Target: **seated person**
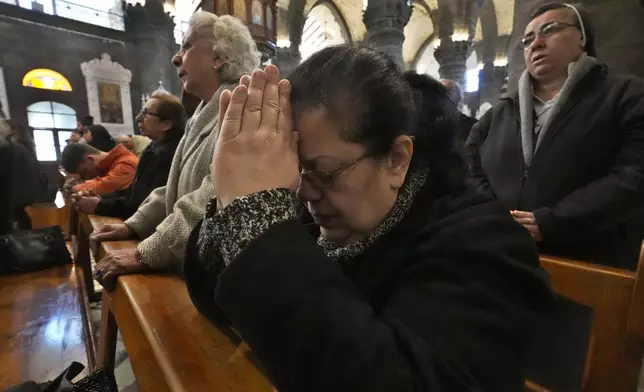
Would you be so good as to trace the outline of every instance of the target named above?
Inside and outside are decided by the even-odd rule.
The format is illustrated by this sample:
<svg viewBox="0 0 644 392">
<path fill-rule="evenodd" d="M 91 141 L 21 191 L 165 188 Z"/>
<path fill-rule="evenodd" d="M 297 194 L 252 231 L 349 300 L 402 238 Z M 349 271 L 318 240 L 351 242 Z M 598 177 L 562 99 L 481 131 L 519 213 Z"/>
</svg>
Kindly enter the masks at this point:
<svg viewBox="0 0 644 392">
<path fill-rule="evenodd" d="M 87 129 L 83 136 L 83 140 L 88 144 L 93 147 L 99 150 L 104 152 L 108 152 L 112 150 L 116 145 L 114 138 L 110 135 L 107 129 L 101 125 L 90 125 Z"/>
<path fill-rule="evenodd" d="M 251 73 L 260 63 L 260 54 L 248 29 L 239 19 L 229 15 L 219 16 L 206 12 L 197 12 L 190 17 L 181 49 L 172 60 L 177 69 L 185 91 L 203 100 L 187 123 L 185 133 L 176 151 L 166 186 L 155 189 L 132 216 L 122 224 L 105 225 L 92 234 L 91 238 L 98 241 L 137 238 L 142 240 L 134 250 L 127 249 L 111 253 L 97 263 L 94 276 L 106 289 L 110 289 L 119 274 L 140 272 L 147 269 L 181 271 L 185 252 L 185 245 L 191 231 L 203 216 L 208 202 L 215 194 L 215 188 L 210 180 L 210 167 L 218 133 L 219 96 L 223 90 L 235 88 L 242 75 Z M 228 45 L 220 45 L 223 39 Z"/>
<path fill-rule="evenodd" d="M 2 168 L 0 171 L 0 236 L 12 233 L 14 222 L 14 201 L 16 197 L 15 193 L 15 180 L 16 174 L 14 160 L 13 146 L 9 138 L 9 128 L 0 118 L 0 168 Z"/>
<path fill-rule="evenodd" d="M 71 186 L 71 193 L 86 192 L 92 192 L 100 196 L 115 192 L 126 188 L 133 182 L 138 164 L 138 158 L 123 146 L 119 144 L 108 153 L 100 151 L 88 144 L 73 143 L 66 146 L 62 153 L 62 166 L 69 174 L 78 174 L 82 182 Z"/>
<path fill-rule="evenodd" d="M 644 82 L 634 77 L 617 74 L 595 59 L 594 37 L 589 14 L 568 4 L 554 3 L 540 7 L 526 27 L 521 44 L 527 69 L 519 79 L 518 92 L 504 98 L 485 114 L 472 130 L 466 147 L 473 176 L 480 190 L 494 195 L 533 236 L 541 252 L 623 268 L 635 269 L 643 233 L 628 233 L 637 227 L 629 222 L 636 215 L 642 216 L 644 205 Z M 640 238 L 634 245 L 627 239 L 634 235 Z"/>
<path fill-rule="evenodd" d="M 465 164 L 456 149 L 455 132 L 458 115 L 443 86 L 436 80 L 412 72 L 402 75 L 393 59 L 372 49 L 343 45 L 320 50 L 299 66 L 282 82 L 273 64 L 242 79 L 243 85 L 221 95 L 222 126 L 213 158 L 212 182 L 217 185 L 217 197 L 210 202 L 204 221 L 193 232 L 188 243 L 183 275 L 194 303 L 211 321 L 229 321 L 246 341 L 279 391 L 433 391 L 523 391 L 523 357 L 536 322 L 553 308 L 554 298 L 532 239 L 501 204 L 468 188 Z M 319 228 L 319 237 L 296 217 L 299 204 L 304 203 Z"/>
<path fill-rule="evenodd" d="M 118 217 L 125 220 L 132 216 L 141 204 L 153 190 L 166 184 L 175 151 L 184 132 L 186 117 L 185 111 L 179 99 L 167 93 L 155 92 L 136 119 L 142 133 L 149 137 L 152 142 L 141 156 L 134 181 L 127 189 L 102 197 L 94 195 L 78 195 L 74 204 L 79 211 L 98 215 Z"/>
<path fill-rule="evenodd" d="M 149 137 L 141 135 L 119 135 L 115 137 L 115 142 L 118 144 L 122 144 L 131 151 L 139 158 L 143 152 L 148 146 L 152 141 Z M 153 115 L 149 113 L 145 115 Z"/>
</svg>

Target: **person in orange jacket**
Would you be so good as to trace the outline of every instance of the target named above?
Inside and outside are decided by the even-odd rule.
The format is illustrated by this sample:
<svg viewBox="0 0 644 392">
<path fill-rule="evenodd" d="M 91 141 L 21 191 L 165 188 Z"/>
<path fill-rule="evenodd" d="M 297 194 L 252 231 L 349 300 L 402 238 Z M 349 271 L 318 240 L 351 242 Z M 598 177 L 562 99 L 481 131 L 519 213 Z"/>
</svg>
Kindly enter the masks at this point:
<svg viewBox="0 0 644 392">
<path fill-rule="evenodd" d="M 122 190 L 127 188 L 134 180 L 139 159 L 123 145 L 118 145 L 108 152 L 103 152 L 87 144 L 74 143 L 66 146 L 62 154 L 62 164 L 67 173 L 78 174 L 83 181 L 71 187 L 71 193 L 86 192 L 92 192 L 100 196 Z"/>
</svg>

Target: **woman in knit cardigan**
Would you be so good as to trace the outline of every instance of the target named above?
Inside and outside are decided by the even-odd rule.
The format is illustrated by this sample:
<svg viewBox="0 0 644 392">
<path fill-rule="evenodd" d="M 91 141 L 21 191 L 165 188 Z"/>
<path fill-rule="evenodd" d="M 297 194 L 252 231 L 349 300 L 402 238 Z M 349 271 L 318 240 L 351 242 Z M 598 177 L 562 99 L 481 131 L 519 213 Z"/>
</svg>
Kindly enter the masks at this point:
<svg viewBox="0 0 644 392">
<path fill-rule="evenodd" d="M 137 238 L 142 239 L 136 250 L 124 250 L 112 253 L 98 262 L 94 272 L 97 280 L 110 290 L 117 275 L 142 271 L 146 269 L 180 271 L 187 239 L 192 229 L 204 215 L 207 203 L 216 194 L 210 179 L 210 167 L 217 131 L 220 93 L 226 89 L 231 90 L 238 84 L 240 77 L 253 71 L 260 64 L 260 55 L 248 29 L 242 22 L 231 16 L 220 16 L 198 11 L 189 19 L 189 28 L 183 39 L 180 50 L 171 61 L 177 68 L 184 89 L 203 100 L 186 126 L 185 134 L 177 148 L 166 186 L 155 189 L 133 216 L 121 224 L 104 226 L 91 236 L 98 241 Z"/>
</svg>

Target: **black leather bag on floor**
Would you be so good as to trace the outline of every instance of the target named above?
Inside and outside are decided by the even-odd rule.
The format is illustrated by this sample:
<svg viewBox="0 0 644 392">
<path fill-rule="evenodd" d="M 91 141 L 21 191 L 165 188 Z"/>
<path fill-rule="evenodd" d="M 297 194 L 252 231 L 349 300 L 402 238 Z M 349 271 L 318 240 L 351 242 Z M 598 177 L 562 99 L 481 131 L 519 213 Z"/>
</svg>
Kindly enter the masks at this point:
<svg viewBox="0 0 644 392">
<path fill-rule="evenodd" d="M 85 366 L 80 363 L 74 362 L 54 380 L 39 384 L 32 381 L 17 385 L 3 391 L 4 392 L 118 392 L 117 386 L 113 376 L 108 373 L 104 368 L 100 368 L 81 380 L 74 384 L 72 383 L 72 379 L 82 372 Z"/>
<path fill-rule="evenodd" d="M 25 230 L 21 230 L 15 231 L 10 234 L 0 236 L 0 274 L 21 273 L 33 272 L 49 268 L 53 266 L 69 263 L 72 261 L 70 254 L 65 244 L 64 235 L 60 226 L 53 226 L 39 229 Z"/>
</svg>

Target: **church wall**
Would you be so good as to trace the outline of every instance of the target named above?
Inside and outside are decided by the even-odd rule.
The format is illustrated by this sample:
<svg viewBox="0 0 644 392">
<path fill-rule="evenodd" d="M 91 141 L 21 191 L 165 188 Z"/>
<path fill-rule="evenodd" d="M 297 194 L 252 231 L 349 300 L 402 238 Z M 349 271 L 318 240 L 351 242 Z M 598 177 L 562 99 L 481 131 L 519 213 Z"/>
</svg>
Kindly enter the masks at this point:
<svg viewBox="0 0 644 392">
<path fill-rule="evenodd" d="M 124 32 L 112 30 L 50 15 L 43 14 L 0 3 L 0 59 L 4 72 L 11 117 L 27 126 L 26 107 L 36 101 L 56 101 L 67 105 L 76 110 L 78 116 L 88 115 L 87 94 L 85 84 L 85 80 L 80 67 L 81 63 L 100 57 L 102 53 L 109 53 L 113 60 L 128 68 L 132 66 L 126 50 L 128 44 Z M 72 86 L 72 92 L 49 91 L 21 86 L 23 77 L 30 69 L 47 68 L 59 72 L 68 79 Z M 140 96 L 140 92 L 132 90 L 133 101 Z"/>
</svg>

